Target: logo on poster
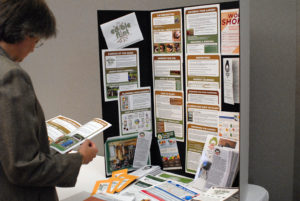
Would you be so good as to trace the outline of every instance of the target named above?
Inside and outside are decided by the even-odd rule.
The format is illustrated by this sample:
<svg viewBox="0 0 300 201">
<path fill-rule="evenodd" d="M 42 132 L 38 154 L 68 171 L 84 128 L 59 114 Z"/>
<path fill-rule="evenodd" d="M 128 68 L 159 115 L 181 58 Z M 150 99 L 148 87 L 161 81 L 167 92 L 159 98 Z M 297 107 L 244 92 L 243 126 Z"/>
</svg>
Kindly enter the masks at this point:
<svg viewBox="0 0 300 201">
<path fill-rule="evenodd" d="M 129 23 L 123 22 L 119 22 L 121 23 L 117 23 L 117 25 L 113 26 L 113 29 L 111 30 L 111 34 L 114 34 L 117 38 L 117 42 L 119 43 L 123 43 L 127 41 L 128 39 L 129 33 L 130 35 L 129 29 L 131 26 L 131 24 Z"/>
</svg>

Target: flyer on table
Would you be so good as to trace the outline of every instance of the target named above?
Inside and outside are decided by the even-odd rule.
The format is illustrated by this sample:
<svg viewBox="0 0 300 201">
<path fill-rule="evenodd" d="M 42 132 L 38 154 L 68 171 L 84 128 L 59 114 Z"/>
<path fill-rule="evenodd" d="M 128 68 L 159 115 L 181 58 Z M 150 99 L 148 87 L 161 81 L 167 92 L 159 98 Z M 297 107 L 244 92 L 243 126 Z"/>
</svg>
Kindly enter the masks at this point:
<svg viewBox="0 0 300 201">
<path fill-rule="evenodd" d="M 163 170 L 169 170 L 182 169 L 181 161 L 180 160 L 180 156 L 178 150 L 177 144 L 175 136 L 174 131 L 170 131 L 168 132 L 158 133 L 157 135 L 157 139 L 161 157 L 163 166 Z"/>
<path fill-rule="evenodd" d="M 118 100 L 118 90 L 125 90 L 134 89 L 140 86 L 139 60 L 139 48 L 127 48 L 129 49 L 115 50 L 102 50 L 102 54 L 103 74 L 104 87 L 105 101 L 111 101 Z"/>
<path fill-rule="evenodd" d="M 120 135 L 136 134 L 142 131 L 147 131 L 152 132 L 152 126 L 151 103 L 151 88 L 149 87 L 140 88 L 131 90 L 120 90 L 118 99 L 119 111 L 119 117 Z"/>
</svg>

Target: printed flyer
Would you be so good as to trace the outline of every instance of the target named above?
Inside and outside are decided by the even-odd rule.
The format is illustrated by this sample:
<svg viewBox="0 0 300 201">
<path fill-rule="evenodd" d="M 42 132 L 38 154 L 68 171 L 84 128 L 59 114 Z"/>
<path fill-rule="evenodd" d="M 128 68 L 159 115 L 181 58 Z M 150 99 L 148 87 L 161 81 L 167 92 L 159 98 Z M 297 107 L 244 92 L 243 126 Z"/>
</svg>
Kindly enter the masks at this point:
<svg viewBox="0 0 300 201">
<path fill-rule="evenodd" d="M 186 161 L 186 165 L 185 163 L 187 173 L 195 174 L 198 166 L 198 161 L 201 157 L 205 141 L 208 135 L 213 135 L 218 136 L 218 116 L 220 109 L 220 104 L 212 105 L 207 105 L 187 102 L 187 115 L 186 148 L 186 154 L 187 152 Z M 215 101 L 208 99 L 207 100 L 212 103 L 220 99 L 215 97 Z M 194 94 L 196 93 L 192 91 L 198 91 L 196 90 L 189 90 L 189 92 Z M 194 99 L 194 101 L 198 99 Z"/>
<path fill-rule="evenodd" d="M 120 135 L 125 135 L 136 134 L 142 131 L 147 131 L 152 132 L 152 126 L 151 103 L 151 88 L 149 87 L 140 88 L 131 90 L 120 90 L 118 98 L 119 112 L 119 121 Z"/>
<path fill-rule="evenodd" d="M 184 141 L 184 125 L 183 127 L 184 121 L 184 105 L 183 92 L 165 91 L 155 91 L 154 93 L 155 99 L 154 104 L 155 102 L 155 116 L 156 134 L 159 133 L 170 131 L 174 131 L 176 138 L 177 141 Z"/>
<path fill-rule="evenodd" d="M 181 9 L 176 9 L 178 10 L 169 10 L 165 11 L 153 12 L 151 14 L 152 36 L 152 40 L 153 54 L 168 54 L 181 53 L 182 51 L 182 24 Z"/>
<path fill-rule="evenodd" d="M 134 89 L 140 86 L 139 62 L 139 52 L 138 48 L 127 48 L 129 49 L 117 50 L 102 50 L 102 56 L 103 74 L 104 86 L 105 102 L 118 100 L 118 90 Z"/>
<path fill-rule="evenodd" d="M 229 10 L 222 10 L 221 13 L 221 39 L 222 37 L 221 46 L 221 51 L 223 55 L 239 55 L 240 51 L 239 37 L 240 33 L 239 32 L 239 21 L 240 23 L 239 14 L 239 9 L 231 9 Z"/>
<path fill-rule="evenodd" d="M 157 139 L 161 156 L 163 164 L 163 170 L 169 170 L 182 169 L 181 163 L 176 140 L 175 136 L 174 131 L 168 131 L 170 132 L 158 133 L 157 135 Z"/>
<path fill-rule="evenodd" d="M 154 89 L 156 90 L 177 91 L 182 91 L 183 87 L 183 81 L 182 83 L 183 78 L 182 67 L 182 61 L 181 56 L 154 56 L 153 59 L 153 63 L 154 85 Z"/>
<path fill-rule="evenodd" d="M 184 10 L 185 20 L 185 29 L 186 51 L 187 54 L 216 54 L 220 53 L 220 35 L 219 4 L 213 5 L 201 6 L 185 8 Z"/>
<path fill-rule="evenodd" d="M 198 89 L 203 89 L 216 90 L 220 89 L 220 83 L 221 79 L 220 70 L 220 56 L 218 55 L 188 55 L 187 57 L 186 64 L 187 62 L 186 69 L 186 84 L 187 88 Z"/>
<path fill-rule="evenodd" d="M 223 58 L 223 70 L 224 90 L 224 101 L 225 103 L 234 105 L 236 103 L 240 103 L 239 90 L 239 75 L 240 77 L 239 70 L 239 58 Z"/>
</svg>

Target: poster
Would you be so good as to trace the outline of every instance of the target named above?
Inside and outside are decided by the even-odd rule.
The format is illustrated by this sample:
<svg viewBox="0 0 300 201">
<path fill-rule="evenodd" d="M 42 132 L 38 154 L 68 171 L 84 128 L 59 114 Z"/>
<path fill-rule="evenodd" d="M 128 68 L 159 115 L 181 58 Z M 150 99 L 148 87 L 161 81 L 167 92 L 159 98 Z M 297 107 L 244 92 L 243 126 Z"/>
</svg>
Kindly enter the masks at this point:
<svg viewBox="0 0 300 201">
<path fill-rule="evenodd" d="M 100 25 L 101 29 L 107 45 L 108 49 L 120 49 L 128 46 L 135 43 L 143 40 L 143 36 L 140 29 L 135 13 L 134 12 L 129 14 L 111 21 Z"/>
<path fill-rule="evenodd" d="M 177 141 L 184 141 L 184 114 L 183 116 L 184 110 L 184 105 L 183 92 L 165 91 L 156 91 L 154 92 L 155 100 L 155 116 L 156 134 L 159 133 L 170 131 L 174 131 Z"/>
<path fill-rule="evenodd" d="M 111 101 L 118 100 L 118 90 L 134 89 L 140 86 L 139 62 L 139 52 L 138 48 L 127 48 L 129 49 L 117 50 L 102 50 L 103 79 L 104 85 L 105 102 Z"/>
<path fill-rule="evenodd" d="M 177 91 L 182 91 L 183 87 L 182 77 L 183 77 L 182 65 L 182 61 L 181 56 L 154 56 L 153 59 L 153 66 L 154 80 L 154 84 L 155 90 Z"/>
<path fill-rule="evenodd" d="M 221 37 L 222 41 L 221 42 L 221 51 L 223 55 L 239 55 L 240 50 L 240 46 L 239 35 L 240 35 L 239 30 L 239 21 L 240 23 L 239 14 L 239 9 L 232 9 L 228 10 L 222 10 L 221 13 Z"/>
<path fill-rule="evenodd" d="M 182 51 L 182 24 L 181 9 L 176 9 L 178 10 L 169 10 L 165 11 L 151 12 L 151 20 L 152 40 L 152 44 L 153 54 L 168 54 L 181 53 Z"/>
<path fill-rule="evenodd" d="M 149 87 L 140 88 L 131 90 L 120 90 L 118 99 L 119 113 L 119 125 L 120 135 L 125 135 L 136 134 L 142 131 L 147 131 L 152 132 L 152 121 L 151 108 L 152 110 L 151 103 L 151 88 Z"/>
<path fill-rule="evenodd" d="M 189 55 L 187 56 L 186 65 L 186 84 L 187 88 L 200 89 L 205 89 L 216 90 L 220 89 L 220 82 L 221 78 L 220 71 L 220 56 L 218 55 Z"/>
<path fill-rule="evenodd" d="M 219 4 L 210 5 L 193 7 L 186 8 L 184 9 L 185 21 L 185 28 L 186 50 L 186 54 L 216 54 L 220 53 L 220 35 Z"/>
</svg>

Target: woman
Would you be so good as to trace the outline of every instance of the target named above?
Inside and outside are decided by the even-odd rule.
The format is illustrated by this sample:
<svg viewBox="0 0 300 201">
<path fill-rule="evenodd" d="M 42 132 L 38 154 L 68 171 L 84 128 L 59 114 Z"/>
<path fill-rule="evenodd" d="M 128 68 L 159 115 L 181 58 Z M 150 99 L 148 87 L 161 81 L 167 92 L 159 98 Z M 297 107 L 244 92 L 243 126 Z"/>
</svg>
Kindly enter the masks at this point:
<svg viewBox="0 0 300 201">
<path fill-rule="evenodd" d="M 58 200 L 55 188 L 55 186 L 74 186 L 78 175 L 81 164 L 87 164 L 96 156 L 97 150 L 95 144 L 90 141 L 85 141 L 79 149 L 78 153 L 67 154 L 63 155 L 50 152 L 44 114 L 35 94 L 30 77 L 18 64 L 35 48 L 41 39 L 47 39 L 56 35 L 55 19 L 44 0 L 0 0 L 0 201 L 53 201 Z"/>
</svg>

